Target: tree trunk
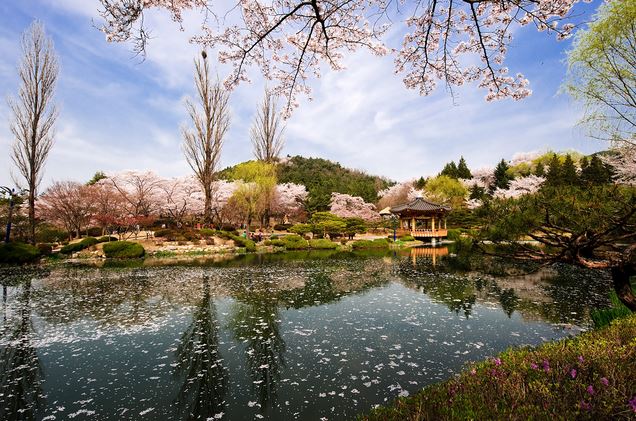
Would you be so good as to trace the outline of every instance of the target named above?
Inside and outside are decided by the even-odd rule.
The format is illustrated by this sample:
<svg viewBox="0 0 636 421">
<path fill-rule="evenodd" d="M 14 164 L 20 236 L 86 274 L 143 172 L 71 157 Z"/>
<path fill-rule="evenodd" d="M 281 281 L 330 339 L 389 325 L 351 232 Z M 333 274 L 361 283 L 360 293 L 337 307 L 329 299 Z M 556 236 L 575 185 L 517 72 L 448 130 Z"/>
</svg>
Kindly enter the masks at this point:
<svg viewBox="0 0 636 421">
<path fill-rule="evenodd" d="M 35 227 L 36 223 L 35 218 L 35 196 L 33 193 L 34 186 L 30 190 L 28 199 L 29 205 L 29 240 L 31 244 L 35 245 Z"/>
<path fill-rule="evenodd" d="M 212 222 L 212 194 L 211 190 L 209 186 L 205 186 L 204 191 L 205 196 L 204 211 L 204 224 L 208 224 Z"/>
<path fill-rule="evenodd" d="M 631 277 L 636 275 L 636 265 L 627 263 L 619 266 L 612 267 L 611 270 L 612 278 L 615 291 L 618 297 L 623 304 L 633 312 L 636 312 L 636 297 L 633 292 L 630 280 Z"/>
</svg>

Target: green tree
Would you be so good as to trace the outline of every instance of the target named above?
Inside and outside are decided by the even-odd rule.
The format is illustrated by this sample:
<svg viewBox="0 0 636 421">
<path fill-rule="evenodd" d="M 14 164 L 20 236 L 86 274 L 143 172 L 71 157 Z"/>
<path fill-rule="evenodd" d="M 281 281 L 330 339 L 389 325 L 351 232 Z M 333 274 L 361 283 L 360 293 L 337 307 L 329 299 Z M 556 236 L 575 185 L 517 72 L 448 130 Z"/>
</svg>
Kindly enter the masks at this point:
<svg viewBox="0 0 636 421">
<path fill-rule="evenodd" d="M 502 189 L 507 189 L 510 184 L 511 178 L 508 172 L 509 166 L 507 162 L 503 158 L 497 165 L 494 171 L 494 180 L 490 188 L 493 193 L 497 188 Z"/>
<path fill-rule="evenodd" d="M 445 176 L 456 179 L 459 177 L 458 172 L 458 168 L 454 161 L 449 162 L 451 163 L 447 163 L 439 174 Z"/>
<path fill-rule="evenodd" d="M 231 173 L 231 179 L 242 181 L 239 185 L 230 199 L 231 203 L 233 204 L 242 212 L 248 231 L 253 219 L 261 216 L 269 206 L 274 195 L 276 184 L 276 170 L 274 165 L 260 161 L 249 161 L 240 164 L 235 167 Z"/>
<path fill-rule="evenodd" d="M 607 184 L 612 182 L 612 173 L 610 169 L 607 165 L 605 165 L 597 155 L 593 155 L 586 166 L 582 166 L 580 179 L 583 184 Z"/>
<path fill-rule="evenodd" d="M 93 185 L 94 185 L 101 180 L 105 179 L 107 177 L 104 172 L 100 171 L 97 171 L 93 176 L 86 184 L 90 186 Z"/>
<path fill-rule="evenodd" d="M 468 193 L 467 188 L 460 182 L 456 179 L 445 175 L 440 175 L 429 180 L 426 185 L 425 190 L 427 197 L 438 203 L 450 205 L 454 208 L 461 207 Z"/>
<path fill-rule="evenodd" d="M 312 226 L 312 233 L 325 237 L 327 234 L 331 236 L 340 236 L 346 231 L 347 225 L 344 219 L 332 214 L 329 212 L 317 212 L 312 215 L 309 222 Z"/>
<path fill-rule="evenodd" d="M 420 177 L 414 184 L 414 186 L 415 188 L 420 190 L 424 189 L 425 186 L 427 181 L 424 177 Z"/>
<path fill-rule="evenodd" d="M 579 180 L 576 169 L 575 165 L 569 153 L 565 158 L 565 159 L 561 167 L 561 183 L 567 185 L 574 185 L 578 184 Z"/>
<path fill-rule="evenodd" d="M 548 170 L 546 174 L 546 185 L 556 186 L 561 184 L 562 171 L 561 168 L 561 163 L 558 156 L 555 154 L 553 154 L 549 162 Z"/>
<path fill-rule="evenodd" d="M 367 232 L 367 225 L 364 219 L 355 217 L 351 217 L 349 218 L 345 218 L 345 222 L 346 226 L 344 233 L 350 238 L 348 239 L 353 239 L 354 235 L 359 233 L 361 234 Z"/>
<path fill-rule="evenodd" d="M 469 169 L 463 156 L 461 156 L 457 168 L 457 174 L 458 178 L 464 179 L 468 179 L 472 178 L 472 175 Z"/>
<path fill-rule="evenodd" d="M 629 278 L 636 275 L 636 189 L 614 185 L 586 186 L 553 186 L 547 185 L 534 195 L 525 195 L 518 199 L 494 200 L 486 203 L 482 212 L 486 221 L 480 235 L 480 240 L 486 240 L 500 246 L 500 254 L 542 263 L 568 263 L 593 269 L 610 269 L 617 295 L 628 308 L 636 312 L 636 298 L 632 292 Z M 543 246 L 533 247 L 518 241 L 529 238 Z"/>
<path fill-rule="evenodd" d="M 617 0 L 603 3 L 599 8 L 595 21 L 589 25 L 588 29 L 579 33 L 574 43 L 574 47 L 568 54 L 568 78 L 565 88 L 573 97 L 583 103 L 585 110 L 583 121 L 590 130 L 590 134 L 595 137 L 633 146 L 635 142 L 636 122 L 636 74 L 634 70 L 636 61 L 636 31 L 634 27 L 636 20 L 636 3 L 632 0 Z"/>
<path fill-rule="evenodd" d="M 542 162 L 538 162 L 534 170 L 534 175 L 540 177 L 544 177 L 545 175 L 545 168 L 543 163 Z"/>
</svg>

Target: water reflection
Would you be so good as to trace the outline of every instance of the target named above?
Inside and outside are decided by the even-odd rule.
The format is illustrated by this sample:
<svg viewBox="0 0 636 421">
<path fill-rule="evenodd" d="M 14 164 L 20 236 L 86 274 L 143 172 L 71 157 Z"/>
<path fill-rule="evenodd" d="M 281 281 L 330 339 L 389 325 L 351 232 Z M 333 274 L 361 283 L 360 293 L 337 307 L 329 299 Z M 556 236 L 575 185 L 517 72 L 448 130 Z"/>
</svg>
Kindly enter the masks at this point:
<svg viewBox="0 0 636 421">
<path fill-rule="evenodd" d="M 215 302 L 211 299 L 209 278 L 206 274 L 203 278 L 203 292 L 201 300 L 194 312 L 191 323 L 181 337 L 179 346 L 176 351 L 176 366 L 175 375 L 183 382 L 179 390 L 176 401 L 184 419 L 208 419 L 224 412 L 228 381 L 228 373 L 219 350 L 219 325 Z"/>
<path fill-rule="evenodd" d="M 0 419 L 7 420 L 31 420 L 36 419 L 36 413 L 43 403 L 42 385 L 43 375 L 43 369 L 38 356 L 36 348 L 32 345 L 31 340 L 34 330 L 31 318 L 31 279 L 25 279 L 22 284 L 20 292 L 17 296 L 13 305 L 14 314 L 8 316 L 7 285 L 3 285 L 3 305 L 4 317 L 2 329 L 2 340 L 3 344 L 0 348 L 0 395 L 1 399 L 0 414 Z"/>
<path fill-rule="evenodd" d="M 343 419 L 452 375 L 467 361 L 482 359 L 512 345 L 535 344 L 571 333 L 559 324 L 587 325 L 589 308 L 603 303 L 611 282 L 604 275 L 563 266 L 529 272 L 508 263 L 455 254 L 445 247 L 402 252 L 338 253 L 259 255 L 184 267 L 163 266 L 118 268 L 58 266 L 49 272 L 3 277 L 3 328 L 0 340 L 1 419 L 27 419 L 93 413 L 98 419 L 252 419 L 256 416 L 273 419 Z"/>
<path fill-rule="evenodd" d="M 236 340 L 245 344 L 245 355 L 250 378 L 252 383 L 251 388 L 261 410 L 263 412 L 276 403 L 277 393 L 281 369 L 285 367 L 285 360 L 284 356 L 286 347 L 280 331 L 280 319 L 278 301 L 271 293 L 274 289 L 272 283 L 275 281 L 261 281 L 254 284 L 246 291 L 237 295 L 237 302 L 234 306 L 229 325 Z"/>
</svg>

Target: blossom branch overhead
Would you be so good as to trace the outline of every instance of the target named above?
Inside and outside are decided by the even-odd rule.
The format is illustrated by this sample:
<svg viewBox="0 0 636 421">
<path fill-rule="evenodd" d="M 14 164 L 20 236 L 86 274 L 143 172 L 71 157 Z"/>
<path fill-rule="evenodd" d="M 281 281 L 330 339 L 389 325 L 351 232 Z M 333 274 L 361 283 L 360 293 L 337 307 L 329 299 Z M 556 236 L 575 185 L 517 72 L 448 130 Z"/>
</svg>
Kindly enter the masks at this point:
<svg viewBox="0 0 636 421">
<path fill-rule="evenodd" d="M 257 67 L 266 79 L 274 81 L 273 92 L 287 99 L 285 114 L 289 115 L 298 104 L 298 94 L 310 95 L 310 78 L 319 78 L 325 65 L 334 70 L 342 70 L 345 57 L 360 49 L 379 56 L 394 55 L 395 73 L 401 75 L 407 88 L 416 90 L 422 95 L 429 95 L 442 80 L 448 88 L 473 82 L 486 91 L 487 101 L 509 98 L 519 100 L 530 95 L 529 82 L 521 73 L 511 75 L 504 62 L 515 28 L 534 24 L 537 30 L 555 33 L 557 39 L 569 38 L 574 28 L 572 10 L 578 0 L 417 0 L 410 2 L 403 0 L 272 0 L 265 2 L 254 0 L 240 0 L 227 11 L 214 11 L 215 16 L 226 16 L 215 20 L 219 25 L 212 27 L 203 19 L 201 33 L 191 40 L 205 47 L 217 49 L 219 62 L 231 64 L 232 70 L 225 80 L 226 88 L 232 88 L 248 80 L 248 68 Z M 206 0 L 101 0 L 102 31 L 110 42 L 134 41 L 136 51 L 144 53 L 149 38 L 143 19 L 145 9 L 158 9 L 167 11 L 175 22 L 180 23 L 185 10 L 214 10 Z M 401 45 L 389 46 L 388 30 L 403 31 Z M 237 24 L 225 24 L 235 15 Z"/>
</svg>

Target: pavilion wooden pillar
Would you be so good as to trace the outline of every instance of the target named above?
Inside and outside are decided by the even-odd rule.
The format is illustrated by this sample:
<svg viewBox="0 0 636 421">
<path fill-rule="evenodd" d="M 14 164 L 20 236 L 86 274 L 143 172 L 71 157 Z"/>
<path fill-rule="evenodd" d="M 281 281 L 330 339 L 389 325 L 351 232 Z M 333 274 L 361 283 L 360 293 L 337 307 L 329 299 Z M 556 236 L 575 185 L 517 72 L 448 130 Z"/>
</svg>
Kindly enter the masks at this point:
<svg viewBox="0 0 636 421">
<path fill-rule="evenodd" d="M 434 233 L 435 229 L 435 216 L 432 216 L 432 230 Z"/>
</svg>

